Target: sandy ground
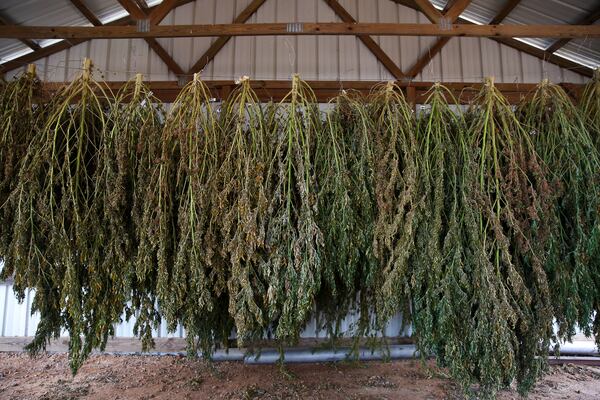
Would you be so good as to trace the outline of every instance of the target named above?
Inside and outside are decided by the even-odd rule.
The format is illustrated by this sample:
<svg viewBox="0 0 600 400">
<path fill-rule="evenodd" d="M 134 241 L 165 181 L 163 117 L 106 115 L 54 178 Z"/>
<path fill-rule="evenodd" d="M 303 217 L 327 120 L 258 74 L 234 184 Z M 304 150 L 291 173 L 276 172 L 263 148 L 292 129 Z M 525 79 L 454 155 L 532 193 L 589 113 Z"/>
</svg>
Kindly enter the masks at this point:
<svg viewBox="0 0 600 400">
<path fill-rule="evenodd" d="M 414 399 L 461 399 L 460 391 L 440 372 L 434 372 L 433 364 L 428 368 L 415 361 L 288 365 L 284 371 L 276 366 L 255 366 L 232 362 L 211 364 L 174 356 L 132 356 L 92 355 L 75 378 L 70 375 L 66 354 L 54 354 L 31 358 L 25 354 L 0 353 L 0 399 L 42 399 L 53 400 L 82 399 Z M 565 365 L 552 367 L 545 379 L 539 383 L 529 399 L 600 399 L 600 368 Z M 503 400 L 520 398 L 514 391 L 504 391 L 498 397 Z"/>
</svg>

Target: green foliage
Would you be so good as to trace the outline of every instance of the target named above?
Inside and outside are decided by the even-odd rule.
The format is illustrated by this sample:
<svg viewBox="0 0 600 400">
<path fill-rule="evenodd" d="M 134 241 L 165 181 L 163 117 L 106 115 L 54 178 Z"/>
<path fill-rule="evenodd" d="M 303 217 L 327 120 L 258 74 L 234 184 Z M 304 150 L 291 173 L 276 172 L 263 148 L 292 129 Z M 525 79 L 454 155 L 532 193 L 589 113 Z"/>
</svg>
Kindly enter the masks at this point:
<svg viewBox="0 0 600 400">
<path fill-rule="evenodd" d="M 554 207 L 553 227 L 549 233 L 550 239 L 546 268 L 551 283 L 554 314 L 558 327 L 558 339 L 570 340 L 578 325 L 588 336 L 592 331 L 592 319 L 600 304 L 597 292 L 600 282 L 600 221 L 599 217 L 600 203 L 600 159 L 584 122 L 573 103 L 561 87 L 545 81 L 541 83 L 531 97 L 520 106 L 519 113 L 521 119 L 531 134 L 538 154 L 548 166 L 557 197 Z"/>
<path fill-rule="evenodd" d="M 561 88 L 545 82 L 514 111 L 489 79 L 465 113 L 458 109 L 450 92 L 438 84 L 431 89 L 418 118 L 394 83 L 377 85 L 369 97 L 343 92 L 322 111 L 312 90 L 295 74 L 290 92 L 280 104 L 261 104 L 246 77 L 220 105 L 197 74 L 183 89 L 167 114 L 139 75 L 114 97 L 93 80 L 88 64 L 83 73 L 44 104 L 37 96 L 39 83 L 31 70 L 0 89 L 0 255 L 4 263 L 2 278 L 12 278 L 20 300 L 28 289 L 36 289 L 32 307 L 42 318 L 29 349 L 35 354 L 66 328 L 70 336 L 70 364 L 74 373 L 94 348 L 103 349 L 116 324 L 135 315 L 135 329 L 145 351 L 153 346 L 153 331 L 165 322 L 168 330 L 185 329 L 189 355 L 209 357 L 218 346 L 227 347 L 234 328 L 238 346 L 259 347 L 263 338 L 276 338 L 280 347 L 295 343 L 312 316 L 331 338 L 352 335 L 356 344 L 386 345 L 380 336 L 393 316 L 402 311 L 423 358 L 434 355 L 468 394 L 489 397 L 514 381 L 525 394 L 545 369 L 551 340 L 570 339 L 576 327 L 600 336 L 599 200 L 598 109 L 598 74 L 585 89 L 580 114 Z M 341 325 L 349 319 L 355 322 L 344 332 Z M 557 335 L 551 330 L 554 319 L 559 323 Z"/>
</svg>

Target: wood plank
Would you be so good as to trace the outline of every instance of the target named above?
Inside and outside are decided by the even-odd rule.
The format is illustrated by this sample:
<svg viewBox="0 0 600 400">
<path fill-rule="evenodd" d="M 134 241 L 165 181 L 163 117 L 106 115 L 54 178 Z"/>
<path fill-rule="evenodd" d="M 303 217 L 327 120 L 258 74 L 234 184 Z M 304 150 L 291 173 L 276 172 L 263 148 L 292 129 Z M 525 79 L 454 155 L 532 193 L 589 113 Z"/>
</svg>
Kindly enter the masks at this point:
<svg viewBox="0 0 600 400">
<path fill-rule="evenodd" d="M 434 24 L 438 23 L 442 16 L 440 12 L 435 8 L 429 0 L 414 0 L 415 3 L 420 11 L 424 13 L 430 21 Z"/>
<path fill-rule="evenodd" d="M 103 25 L 102 23 L 88 7 L 84 4 L 83 0 L 70 0 L 72 4 L 76 7 L 87 20 L 95 26 L 99 26 Z"/>
<path fill-rule="evenodd" d="M 456 0 L 453 5 L 444 15 L 444 17 L 448 19 L 449 21 L 454 22 L 458 19 L 460 15 L 464 12 L 471 2 L 471 0 Z"/>
<path fill-rule="evenodd" d="M 594 71 L 590 68 L 562 57 L 553 54 L 522 42 L 511 38 L 490 37 L 490 39 L 507 46 L 539 58 L 545 61 L 577 73 L 587 77 L 592 77 Z M 418 7 L 413 0 L 390 0 L 407 7 L 419 11 Z M 458 22 L 462 24 L 473 24 L 472 22 L 459 18 Z"/>
<path fill-rule="evenodd" d="M 216 55 L 225 45 L 231 38 L 231 36 L 221 36 L 211 44 L 211 46 L 201 55 L 188 72 L 188 74 L 196 73 L 204 69 L 204 68 Z M 267 0 L 254 0 L 232 21 L 236 24 L 244 24 L 262 5 Z"/>
<path fill-rule="evenodd" d="M 176 7 L 178 2 L 177 0 L 163 0 L 163 2 L 158 5 L 148 16 L 150 20 L 151 24 L 155 25 L 160 23 L 167 15 L 170 11 Z"/>
<path fill-rule="evenodd" d="M 35 42 L 29 39 L 21 38 L 19 38 L 20 41 L 31 49 L 35 51 L 41 49 L 41 46 L 40 46 Z M 0 15 L 0 25 L 13 25 L 13 23 L 9 21 L 5 16 Z"/>
<path fill-rule="evenodd" d="M 131 0 L 118 0 L 135 19 L 150 19 L 152 24 L 157 24 L 161 22 L 168 13 L 175 5 L 177 1 L 166 0 L 158 6 L 149 14 Z M 143 39 L 147 42 L 149 46 L 167 66 L 170 71 L 177 75 L 185 75 L 184 71 L 171 56 L 154 37 L 146 37 Z M 154 17 L 150 16 L 155 13 Z"/>
<path fill-rule="evenodd" d="M 319 102 L 326 102 L 340 94 L 341 87 L 347 90 L 354 90 L 367 96 L 378 82 L 370 81 L 335 81 L 306 81 L 313 90 Z M 251 86 L 261 101 L 280 101 L 289 93 L 291 86 L 291 80 L 256 80 L 251 82 Z M 481 88 L 484 83 L 476 82 L 445 82 L 441 84 L 448 88 L 461 103 L 466 104 L 474 97 Z M 147 83 L 156 97 L 164 102 L 172 102 L 182 89 L 177 81 L 151 81 Z M 537 84 L 509 83 L 495 83 L 496 87 L 503 93 L 512 104 L 516 104 L 525 96 L 536 88 Z M 402 88 L 414 103 L 419 104 L 426 100 L 426 94 L 435 82 L 396 81 L 397 85 Z M 233 80 L 207 80 L 203 82 L 209 87 L 215 98 L 221 98 L 231 91 L 236 85 Z M 67 82 L 44 82 L 42 88 L 41 95 L 50 95 L 61 87 L 67 84 Z M 584 89 L 584 84 L 570 84 L 560 84 L 569 89 L 569 93 L 576 99 Z M 124 81 L 111 81 L 100 83 L 115 93 L 124 85 Z"/>
<path fill-rule="evenodd" d="M 579 25 L 591 25 L 600 19 L 600 5 L 594 11 L 580 20 L 575 24 Z M 572 39 L 568 38 L 564 38 L 557 41 L 547 48 L 546 51 L 550 53 L 554 53 L 568 43 Z"/>
<path fill-rule="evenodd" d="M 507 0 L 503 7 L 502 8 L 494 17 L 488 24 L 493 25 L 501 23 L 520 2 L 522 0 Z"/>
<path fill-rule="evenodd" d="M 259 23 L 253 24 L 234 23 L 230 24 L 151 26 L 149 32 L 138 32 L 135 26 L 64 27 L 26 26 L 0 26 L 0 38 L 74 39 L 123 38 L 144 38 L 148 37 L 161 38 L 177 37 L 240 36 L 285 36 L 308 35 L 376 35 L 403 36 L 431 36 L 452 37 L 456 36 L 510 38 L 517 37 L 600 38 L 600 26 L 596 25 L 493 25 L 453 24 L 447 28 L 434 24 L 359 23 L 302 23 L 300 30 L 291 29 L 288 23 Z M 265 0 L 255 0 L 261 2 Z"/>
<path fill-rule="evenodd" d="M 87 40 L 71 40 L 61 42 L 51 45 L 1 64 L 0 67 L 0 73 L 6 73 L 6 72 L 23 66 L 72 47 L 86 41 Z M 106 24 L 105 26 L 115 26 L 133 23 L 133 20 L 129 15 Z M 178 0 L 177 7 L 187 4 L 196 0 Z M 153 10 L 156 6 L 149 9 Z"/>
<path fill-rule="evenodd" d="M 407 75 L 411 78 L 415 78 L 443 48 L 448 42 L 451 39 L 446 37 L 441 37 L 426 51 L 421 55 L 415 64 L 410 70 Z M 455 0 L 452 6 L 444 16 L 446 18 L 451 22 L 454 23 L 471 2 L 471 0 Z"/>
<path fill-rule="evenodd" d="M 405 78 L 405 75 L 402 71 L 380 46 L 368 35 L 357 35 L 357 36 L 390 73 L 398 80 Z M 345 8 L 336 0 L 325 0 L 326 2 L 340 18 L 343 22 L 350 23 L 355 23 L 357 22 Z"/>
<path fill-rule="evenodd" d="M 131 0 L 118 0 L 119 4 L 135 19 L 146 19 L 147 17 L 143 10 L 141 10 L 137 4 Z"/>
</svg>

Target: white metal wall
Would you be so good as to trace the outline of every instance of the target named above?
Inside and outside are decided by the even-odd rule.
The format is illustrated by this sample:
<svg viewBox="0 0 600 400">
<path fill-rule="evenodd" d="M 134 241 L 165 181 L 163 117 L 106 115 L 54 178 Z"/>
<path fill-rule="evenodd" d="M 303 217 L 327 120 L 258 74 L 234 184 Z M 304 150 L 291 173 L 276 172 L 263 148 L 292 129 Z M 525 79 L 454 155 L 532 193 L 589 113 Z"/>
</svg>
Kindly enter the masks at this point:
<svg viewBox="0 0 600 400">
<path fill-rule="evenodd" d="M 0 337 L 30 337 L 34 335 L 39 321 L 39 314 L 31 314 L 31 305 L 34 294 L 33 290 L 28 291 L 26 297 L 23 302 L 19 303 L 16 298 L 13 292 L 12 284 L 8 282 L 0 282 Z M 390 337 L 407 336 L 410 334 L 410 329 L 401 330 L 402 324 L 402 317 L 399 315 L 389 322 L 385 330 L 385 335 Z M 125 315 L 122 316 L 123 322 L 117 325 L 115 331 L 115 337 L 122 338 L 134 337 L 133 330 L 135 323 L 135 317 L 132 317 L 129 321 L 125 321 Z M 316 327 L 316 322 L 313 318 L 307 325 L 301 335 L 304 338 L 321 338 L 326 337 L 326 332 L 322 330 L 318 331 Z M 173 337 L 181 338 L 186 336 L 183 328 L 179 327 L 175 332 L 171 333 L 167 332 L 166 325 L 162 324 L 153 334 L 156 338 Z M 342 332 L 347 332 L 356 320 L 356 315 L 349 315 L 343 322 L 341 326 Z M 62 336 L 68 336 L 68 332 L 62 332 Z"/>
<path fill-rule="evenodd" d="M 236 37 L 230 40 L 203 72 L 205 79 L 235 79 L 245 74 L 254 79 L 288 79 L 293 72 L 298 72 L 306 80 L 387 80 L 393 78 L 364 45 L 354 36 L 282 36 L 278 37 Z M 464 38 L 454 37 L 449 42 L 416 79 L 426 81 L 454 81 L 477 82 L 488 76 L 495 76 L 498 82 L 515 82 L 536 83 L 545 78 L 558 82 L 582 83 L 585 77 L 485 38 Z M 176 80 L 176 78 L 142 39 L 113 39 L 109 40 L 92 40 L 46 58 L 37 62 L 40 77 L 49 81 L 66 81 L 78 73 L 84 57 L 90 57 L 102 74 L 99 78 L 116 81 L 130 79 L 137 71 L 146 74 L 148 80 Z M 267 0 L 248 22 L 340 22 L 334 13 L 323 0 Z M 197 24 L 230 23 L 252 0 L 198 0 L 173 10 L 164 20 L 163 24 Z M 341 4 L 360 22 L 428 23 L 424 15 L 388 0 L 340 0 Z M 433 37 L 387 37 L 373 37 L 403 71 L 408 71 L 418 58 L 437 39 Z M 214 38 L 169 38 L 158 40 L 186 72 L 210 45 Z"/>
</svg>

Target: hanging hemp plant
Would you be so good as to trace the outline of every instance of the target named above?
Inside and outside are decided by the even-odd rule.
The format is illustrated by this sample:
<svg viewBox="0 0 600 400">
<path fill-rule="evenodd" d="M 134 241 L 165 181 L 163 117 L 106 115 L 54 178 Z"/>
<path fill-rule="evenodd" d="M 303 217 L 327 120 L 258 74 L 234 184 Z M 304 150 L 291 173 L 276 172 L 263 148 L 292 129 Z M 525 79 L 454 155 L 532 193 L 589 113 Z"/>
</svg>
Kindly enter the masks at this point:
<svg viewBox="0 0 600 400">
<path fill-rule="evenodd" d="M 492 397 L 499 388 L 509 385 L 516 378 L 520 392 L 526 392 L 545 367 L 552 330 L 552 315 L 547 278 L 542 264 L 548 226 L 546 213 L 550 213 L 552 198 L 542 163 L 538 158 L 527 135 L 517 120 L 509 104 L 489 78 L 467 112 L 469 141 L 467 147 L 475 149 L 473 169 L 476 173 L 476 182 L 469 196 L 476 202 L 471 206 L 477 210 L 476 220 L 467 219 L 467 242 L 473 250 L 473 255 L 465 259 L 468 279 L 466 308 L 470 313 L 462 317 L 464 338 L 459 342 L 461 347 L 445 358 L 451 371 L 466 390 L 470 383 L 480 383 L 483 395 Z"/>
<path fill-rule="evenodd" d="M 592 79 L 587 83 L 585 87 L 579 103 L 579 108 L 590 133 L 591 138 L 595 145 L 597 150 L 600 151 L 600 67 L 594 71 Z"/>
<path fill-rule="evenodd" d="M 400 89 L 390 81 L 385 85 L 379 85 L 369 99 L 369 114 L 372 119 L 372 131 L 374 146 L 374 190 L 376 198 L 377 212 L 374 228 L 373 251 L 380 264 L 381 271 L 376 284 L 379 289 L 377 304 L 377 315 L 382 325 L 400 311 L 406 316 L 410 315 L 407 298 L 407 276 L 409 260 L 415 249 L 415 223 L 422 211 L 422 201 L 418 192 L 418 157 L 416 141 L 414 133 L 414 116 Z"/>
<path fill-rule="evenodd" d="M 317 199 L 316 174 L 314 167 L 315 147 L 319 137 L 323 132 L 321 116 L 314 93 L 310 88 L 297 74 L 292 77 L 292 89 L 279 106 L 278 113 L 279 122 L 273 135 L 275 140 L 274 157 L 269 178 L 274 186 L 268 210 L 268 226 L 266 237 L 269 256 L 262 266 L 262 275 L 267 287 L 267 300 L 268 318 L 273 323 L 276 338 L 285 344 L 296 342 L 313 309 L 315 297 L 319 291 L 321 280 L 321 252 L 323 244 L 322 234 L 317 224 Z"/>
<path fill-rule="evenodd" d="M 554 314 L 558 328 L 558 339 L 570 340 L 575 333 L 577 325 L 587 336 L 592 333 L 591 320 L 595 312 L 597 317 L 593 328 L 596 333 L 600 333 L 600 297 L 597 292 L 600 287 L 600 197 L 600 158 L 587 129 L 585 122 L 568 96 L 561 87 L 544 81 L 519 108 L 519 116 L 531 134 L 539 155 L 547 165 L 554 181 L 558 198 L 555 204 L 555 217 L 551 231 L 546 268 L 551 283 Z"/>
<path fill-rule="evenodd" d="M 16 211 L 11 205 L 15 204 L 8 199 L 18 183 L 18 174 L 29 145 L 36 133 L 36 121 L 40 108 L 36 94 L 40 88 L 40 82 L 36 74 L 35 64 L 30 64 L 25 72 L 21 74 L 18 78 L 2 85 L 0 93 L 0 262 L 5 262 L 0 274 L 0 281 L 10 278 L 14 272 L 14 265 L 8 250 L 11 244 Z M 21 300 L 25 289 L 17 286 L 17 292 Z"/>
<path fill-rule="evenodd" d="M 418 222 L 416 230 L 416 252 L 411 258 L 410 279 L 411 315 L 417 349 L 424 359 L 435 353 L 439 364 L 452 364 L 458 353 L 465 351 L 469 346 L 463 341 L 468 337 L 464 321 L 466 310 L 470 310 L 470 272 L 466 265 L 474 255 L 467 233 L 476 220 L 476 208 L 469 198 L 475 177 L 470 159 L 466 126 L 462 113 L 457 113 L 451 108 L 458 103 L 449 90 L 436 83 L 428 93 L 417 122 L 417 139 L 420 156 L 419 170 L 422 176 L 419 182 L 419 192 L 424 198 L 424 215 Z M 466 386 L 473 378 L 466 376 L 462 365 L 458 364 L 451 368 L 451 372 L 459 377 L 463 376 Z"/>
<path fill-rule="evenodd" d="M 200 349 L 205 357 L 209 357 L 216 345 L 227 340 L 232 328 L 232 323 L 227 311 L 229 302 L 226 291 L 228 276 L 227 264 L 223 257 L 219 240 L 218 226 L 211 224 L 211 216 L 218 206 L 215 202 L 218 194 L 216 187 L 216 173 L 223 160 L 223 152 L 229 139 L 223 136 L 217 113 L 213 108 L 209 89 L 201 80 L 199 75 L 195 74 L 193 80 L 184 87 L 174 103 L 166 121 L 163 133 L 162 161 L 155 174 L 156 182 L 152 184 L 153 192 L 146 206 L 144 227 L 146 238 L 142 239 L 142 246 L 150 246 L 150 250 L 143 250 L 147 255 L 156 250 L 157 268 L 157 295 L 162 313 L 170 331 L 174 331 L 179 323 L 186 331 L 189 356 L 195 356 Z"/>
<path fill-rule="evenodd" d="M 267 214 L 272 188 L 269 178 L 272 156 L 272 138 L 273 120 L 269 105 L 263 108 L 247 77 L 242 77 L 239 83 L 239 87 L 230 94 L 222 109 L 224 135 L 226 139 L 221 142 L 220 146 L 226 149 L 216 176 L 217 193 L 211 223 L 219 227 L 222 256 L 230 263 L 231 272 L 227 283 L 229 295 L 229 312 L 235 322 L 237 342 L 238 346 L 243 346 L 246 342 L 262 338 L 268 322 L 265 298 L 266 286 L 261 273 L 261 267 L 266 261 L 267 253 L 266 244 Z"/>
<path fill-rule="evenodd" d="M 104 144 L 103 137 L 106 125 L 107 97 L 102 87 L 91 78 L 91 60 L 85 59 L 82 74 L 54 95 L 47 107 L 44 124 L 30 145 L 19 176 L 19 183 L 15 191 L 15 209 L 19 210 L 16 216 L 13 250 L 15 265 L 15 281 L 21 285 L 37 289 L 31 311 L 39 311 L 41 319 L 34 340 L 26 347 L 34 353 L 42 349 L 50 338 L 59 336 L 62 326 L 70 333 L 69 356 L 71 368 L 75 372 L 92 349 L 105 343 L 105 332 L 111 330 L 103 302 L 107 300 L 104 290 L 106 276 L 103 270 L 105 233 L 101 213 L 97 206 L 100 186 L 98 181 L 103 169 L 101 156 Z"/>
<path fill-rule="evenodd" d="M 147 351 L 153 346 L 152 329 L 157 329 L 160 322 L 160 317 L 156 308 L 156 262 L 138 256 L 139 239 L 142 235 L 143 225 L 143 214 L 148 192 L 152 193 L 153 175 L 160 160 L 162 124 L 164 117 L 163 107 L 160 102 L 143 82 L 141 74 L 137 74 L 135 79 L 126 83 L 118 93 L 110 115 L 110 127 L 107 131 L 106 144 L 103 154 L 104 165 L 101 196 L 98 197 L 106 219 L 104 225 L 107 231 L 103 269 L 107 276 L 105 289 L 106 297 L 104 304 L 109 321 L 118 322 L 128 300 L 132 302 L 131 308 L 127 309 L 127 319 L 135 311 L 136 317 L 134 333 L 142 338 L 142 351 Z"/>
<path fill-rule="evenodd" d="M 323 234 L 324 244 L 322 252 L 322 286 L 317 299 L 318 330 L 325 328 L 330 338 L 334 339 L 342 334 L 361 336 L 369 334 L 369 305 L 373 303 L 373 281 L 379 266 L 372 250 L 374 222 L 376 214 L 375 197 L 373 186 L 373 146 L 365 104 L 351 94 L 343 93 L 335 99 L 334 109 L 327 114 L 326 125 L 318 139 L 315 164 L 319 186 L 318 199 L 318 224 Z M 342 332 L 342 322 L 349 312 L 353 314 L 359 311 L 358 322 L 348 331 Z"/>
</svg>

